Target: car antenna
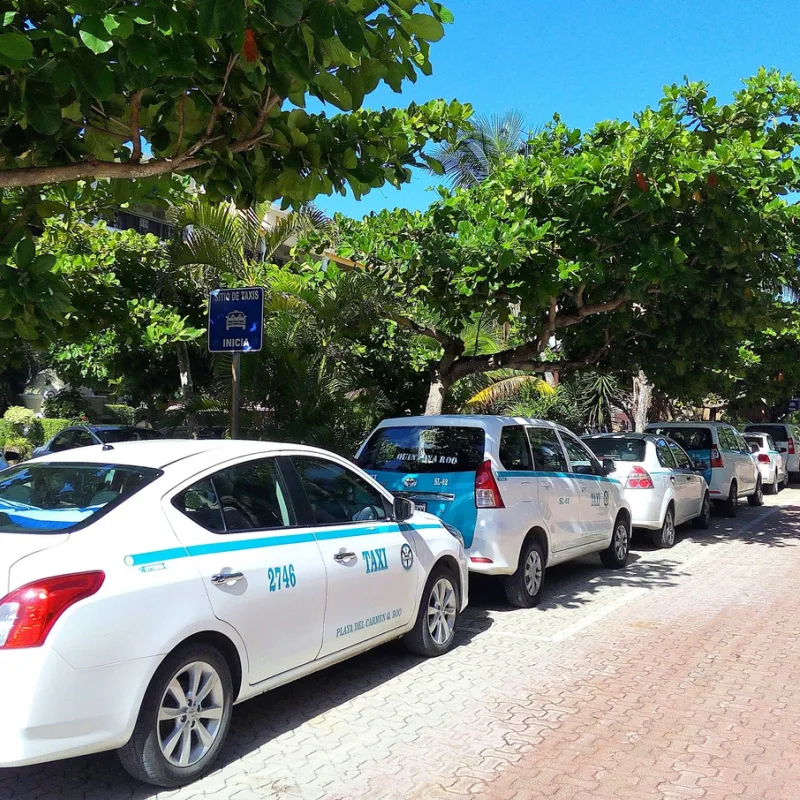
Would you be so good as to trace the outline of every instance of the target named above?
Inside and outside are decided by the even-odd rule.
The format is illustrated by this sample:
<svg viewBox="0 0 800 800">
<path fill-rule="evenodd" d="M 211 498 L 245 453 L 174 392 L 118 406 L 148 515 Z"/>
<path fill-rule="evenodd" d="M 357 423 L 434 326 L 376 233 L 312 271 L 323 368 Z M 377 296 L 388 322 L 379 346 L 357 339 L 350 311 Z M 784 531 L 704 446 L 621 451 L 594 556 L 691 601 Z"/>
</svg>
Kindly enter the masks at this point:
<svg viewBox="0 0 800 800">
<path fill-rule="evenodd" d="M 112 445 L 108 443 L 104 443 L 102 446 L 102 450 L 105 451 L 110 451 L 114 449 Z"/>
</svg>

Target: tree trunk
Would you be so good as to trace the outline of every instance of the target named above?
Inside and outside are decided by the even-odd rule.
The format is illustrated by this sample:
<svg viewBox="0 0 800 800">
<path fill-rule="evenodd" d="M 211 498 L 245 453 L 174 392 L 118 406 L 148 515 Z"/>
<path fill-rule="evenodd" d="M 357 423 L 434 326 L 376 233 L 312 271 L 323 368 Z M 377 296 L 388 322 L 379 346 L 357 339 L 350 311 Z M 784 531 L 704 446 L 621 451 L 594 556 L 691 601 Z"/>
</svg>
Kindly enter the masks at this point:
<svg viewBox="0 0 800 800">
<path fill-rule="evenodd" d="M 188 349 L 185 342 L 176 342 L 176 350 L 179 369 L 181 389 L 181 396 L 185 410 L 194 402 L 194 390 L 189 358 Z M 197 420 L 197 415 L 192 411 L 186 411 L 186 418 L 187 429 L 189 438 L 197 439 L 199 434 L 199 428 Z"/>
<path fill-rule="evenodd" d="M 640 433 L 644 432 L 647 422 L 647 418 L 652 396 L 652 386 L 643 370 L 639 370 L 638 375 L 633 379 L 634 389 L 634 406 L 635 430 Z"/>
<path fill-rule="evenodd" d="M 441 414 L 446 393 L 452 384 L 451 372 L 454 363 L 463 350 L 463 345 L 459 342 L 455 342 L 445 348 L 443 355 L 438 364 L 434 367 L 424 414 L 428 416 Z"/>
</svg>

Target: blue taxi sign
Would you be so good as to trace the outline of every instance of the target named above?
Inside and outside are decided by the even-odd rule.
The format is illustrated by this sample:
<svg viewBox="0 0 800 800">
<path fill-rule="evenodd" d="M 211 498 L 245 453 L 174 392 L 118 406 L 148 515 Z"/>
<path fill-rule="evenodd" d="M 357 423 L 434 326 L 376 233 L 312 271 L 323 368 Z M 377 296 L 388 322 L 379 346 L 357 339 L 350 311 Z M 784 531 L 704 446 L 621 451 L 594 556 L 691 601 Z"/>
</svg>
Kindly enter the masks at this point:
<svg viewBox="0 0 800 800">
<path fill-rule="evenodd" d="M 256 352 L 262 349 L 263 327 L 264 290 L 260 287 L 247 287 L 238 289 L 214 289 L 209 294 L 208 323 L 208 348 L 210 352 Z"/>
</svg>

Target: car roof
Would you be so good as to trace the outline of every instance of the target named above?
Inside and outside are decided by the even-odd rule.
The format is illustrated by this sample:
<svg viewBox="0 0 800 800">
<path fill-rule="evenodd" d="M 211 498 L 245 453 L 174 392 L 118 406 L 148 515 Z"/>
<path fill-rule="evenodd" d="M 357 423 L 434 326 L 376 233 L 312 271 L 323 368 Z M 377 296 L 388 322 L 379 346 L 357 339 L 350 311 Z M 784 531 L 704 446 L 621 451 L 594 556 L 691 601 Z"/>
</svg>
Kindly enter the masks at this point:
<svg viewBox="0 0 800 800">
<path fill-rule="evenodd" d="M 618 432 L 588 434 L 583 436 L 582 439 L 615 439 L 619 438 L 649 441 L 654 441 L 658 439 L 667 438 L 653 433 L 639 433 L 631 431 L 620 431 Z"/>
<path fill-rule="evenodd" d="M 417 416 L 384 419 L 378 427 L 423 425 L 428 426 L 436 425 L 451 426 L 478 427 L 512 425 L 524 424 L 551 428 L 569 432 L 565 426 L 545 420 L 530 418 L 495 415 L 461 414 Z"/>
<path fill-rule="evenodd" d="M 267 454 L 288 449 L 320 454 L 326 452 L 317 448 L 285 443 L 245 440 L 214 440 L 159 439 L 154 440 L 114 443 L 110 445 L 96 445 L 62 451 L 33 459 L 34 462 L 69 462 L 115 464 L 162 469 L 176 462 L 190 459 L 227 461 L 241 456 Z"/>
<path fill-rule="evenodd" d="M 714 421 L 682 421 L 656 422 L 648 423 L 647 428 L 658 427 L 684 427 L 688 426 L 709 427 L 715 426 L 726 427 L 734 427 L 730 422 L 716 420 Z"/>
</svg>

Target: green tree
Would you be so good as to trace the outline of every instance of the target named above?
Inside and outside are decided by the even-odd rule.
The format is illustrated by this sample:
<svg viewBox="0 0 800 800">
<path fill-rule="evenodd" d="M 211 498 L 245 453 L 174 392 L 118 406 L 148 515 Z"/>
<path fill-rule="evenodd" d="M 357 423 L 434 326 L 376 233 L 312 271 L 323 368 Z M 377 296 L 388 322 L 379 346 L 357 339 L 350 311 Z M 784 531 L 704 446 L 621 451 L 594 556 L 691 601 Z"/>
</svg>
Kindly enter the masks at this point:
<svg viewBox="0 0 800 800">
<path fill-rule="evenodd" d="M 425 212 L 381 212 L 358 222 L 341 219 L 339 254 L 359 262 L 382 279 L 387 294 L 406 305 L 402 313 L 390 315 L 439 344 L 426 411 L 438 414 L 451 385 L 468 375 L 507 368 L 538 373 L 603 364 L 606 370 L 634 373 L 643 368 L 655 383 L 697 392 L 706 384 L 708 363 L 733 364 L 740 343 L 750 331 L 766 328 L 777 296 L 786 284 L 797 284 L 798 211 L 784 196 L 800 187 L 800 165 L 798 161 L 800 88 L 792 77 L 761 70 L 725 105 L 718 104 L 701 82 L 668 87 L 658 109 L 645 109 L 631 122 L 605 121 L 583 135 L 557 120 L 531 138 L 526 154 L 511 157 L 474 188 L 441 191 L 441 198 Z M 492 353 L 472 354 L 462 332 L 482 313 L 502 323 L 514 317 L 522 340 Z"/>
</svg>

